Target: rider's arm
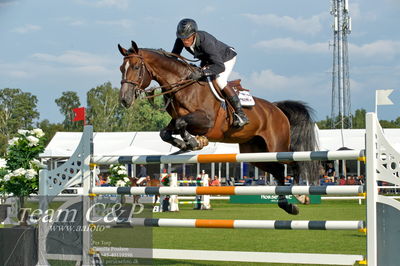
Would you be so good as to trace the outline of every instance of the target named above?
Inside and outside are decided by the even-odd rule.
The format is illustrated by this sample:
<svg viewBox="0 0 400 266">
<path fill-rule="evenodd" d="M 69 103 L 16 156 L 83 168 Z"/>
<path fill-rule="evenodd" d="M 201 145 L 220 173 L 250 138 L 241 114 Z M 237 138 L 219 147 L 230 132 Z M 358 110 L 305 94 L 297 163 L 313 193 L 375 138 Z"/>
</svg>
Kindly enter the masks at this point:
<svg viewBox="0 0 400 266">
<path fill-rule="evenodd" d="M 179 55 L 180 55 L 182 51 L 184 46 L 182 41 L 180 40 L 182 39 L 177 38 L 175 42 L 174 46 L 171 52 L 172 53 Z"/>
<path fill-rule="evenodd" d="M 222 57 L 218 51 L 217 47 L 216 46 L 216 42 L 212 41 L 211 39 L 205 38 L 204 39 L 201 44 L 203 52 L 207 55 L 208 59 L 207 65 L 207 69 L 215 75 L 219 74 L 225 71 L 225 66 Z"/>
</svg>

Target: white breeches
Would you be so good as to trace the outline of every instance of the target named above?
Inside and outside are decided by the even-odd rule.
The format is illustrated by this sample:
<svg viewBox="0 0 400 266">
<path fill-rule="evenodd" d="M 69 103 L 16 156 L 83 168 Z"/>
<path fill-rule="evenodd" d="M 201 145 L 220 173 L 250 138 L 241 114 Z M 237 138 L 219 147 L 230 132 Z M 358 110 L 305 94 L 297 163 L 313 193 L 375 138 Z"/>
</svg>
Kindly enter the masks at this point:
<svg viewBox="0 0 400 266">
<path fill-rule="evenodd" d="M 224 62 L 225 67 L 225 71 L 221 73 L 217 76 L 216 81 L 220 88 L 223 89 L 227 84 L 228 79 L 231 73 L 236 62 L 236 56 L 230 60 L 226 62 Z"/>
</svg>

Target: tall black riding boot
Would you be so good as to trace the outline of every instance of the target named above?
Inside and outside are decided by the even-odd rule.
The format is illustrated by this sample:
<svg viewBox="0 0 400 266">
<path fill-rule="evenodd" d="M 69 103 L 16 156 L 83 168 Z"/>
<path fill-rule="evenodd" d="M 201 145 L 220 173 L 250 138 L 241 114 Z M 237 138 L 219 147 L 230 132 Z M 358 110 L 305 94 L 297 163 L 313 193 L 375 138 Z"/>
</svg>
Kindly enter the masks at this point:
<svg viewBox="0 0 400 266">
<path fill-rule="evenodd" d="M 233 107 L 235 111 L 234 115 L 234 119 L 233 126 L 238 127 L 240 128 L 249 123 L 249 120 L 246 115 L 242 109 L 242 104 L 241 106 L 240 100 L 237 95 L 232 88 L 228 85 L 223 89 L 227 99 Z"/>
</svg>

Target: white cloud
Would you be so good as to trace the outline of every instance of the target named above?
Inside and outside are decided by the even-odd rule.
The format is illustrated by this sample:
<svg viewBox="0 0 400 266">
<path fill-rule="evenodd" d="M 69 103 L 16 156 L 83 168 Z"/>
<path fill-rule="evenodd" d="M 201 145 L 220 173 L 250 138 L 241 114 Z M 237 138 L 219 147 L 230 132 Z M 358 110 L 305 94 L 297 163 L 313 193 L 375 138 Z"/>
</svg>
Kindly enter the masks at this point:
<svg viewBox="0 0 400 266">
<path fill-rule="evenodd" d="M 102 8 L 103 7 L 114 7 L 122 9 L 128 8 L 129 4 L 129 1 L 127 0 L 77 0 L 78 3 L 91 6 Z"/>
<path fill-rule="evenodd" d="M 266 51 L 277 50 L 283 50 L 287 51 L 287 50 L 304 53 L 322 53 L 329 52 L 329 47 L 328 43 L 317 43 L 309 44 L 303 41 L 295 40 L 291 38 L 279 38 L 270 40 L 262 41 L 255 44 L 255 47 L 261 48 Z"/>
<path fill-rule="evenodd" d="M 27 24 L 26 25 L 19 27 L 13 29 L 12 32 L 15 32 L 23 34 L 25 33 L 41 30 L 41 27 L 37 25 Z"/>
<path fill-rule="evenodd" d="M 214 6 L 209 5 L 205 6 L 202 10 L 202 13 L 205 14 L 209 14 L 214 12 L 215 10 L 216 12 L 216 8 Z"/>
<path fill-rule="evenodd" d="M 309 93 L 316 94 L 316 87 L 321 86 L 316 84 L 320 83 L 322 80 L 326 80 L 327 76 L 323 74 L 313 74 L 298 76 L 286 76 L 275 73 L 271 69 L 267 69 L 257 72 L 253 72 L 247 80 L 246 80 L 252 88 L 259 89 L 266 91 L 272 92 L 280 94 L 285 95 L 290 91 L 291 96 L 298 94 Z"/>
<path fill-rule="evenodd" d="M 386 40 L 379 40 L 374 42 L 362 45 L 358 45 L 349 43 L 349 52 L 350 56 L 352 55 L 364 57 L 373 57 L 387 60 L 392 59 L 396 56 L 400 55 L 400 41 Z"/>
<path fill-rule="evenodd" d="M 134 21 L 132 20 L 126 19 L 122 19 L 120 20 L 116 20 L 100 21 L 96 21 L 97 24 L 107 25 L 114 26 L 118 26 L 129 29 L 130 28 L 132 28 L 134 24 Z"/>
<path fill-rule="evenodd" d="M 257 24 L 262 25 L 272 26 L 278 28 L 289 30 L 294 32 L 310 34 L 315 34 L 319 32 L 324 28 L 321 21 L 328 17 L 328 13 L 322 13 L 308 18 L 298 17 L 300 18 L 295 18 L 288 16 L 278 16 L 274 14 L 264 14 L 260 15 L 256 14 L 251 14 L 247 13 L 242 15 L 248 18 L 253 22 Z"/>
<path fill-rule="evenodd" d="M 18 3 L 18 1 L 10 0 L 1 0 L 0 3 L 0 8 L 5 8 L 5 7 L 13 5 Z"/>
<path fill-rule="evenodd" d="M 79 51 L 67 51 L 60 55 L 54 55 L 42 53 L 36 53 L 31 56 L 33 58 L 43 62 L 48 62 L 59 63 L 67 65 L 76 66 L 98 66 L 105 65 L 114 61 L 109 60 L 103 55 L 97 55 Z"/>
<path fill-rule="evenodd" d="M 86 24 L 86 21 L 81 19 L 70 17 L 61 17 L 63 18 L 58 18 L 58 20 L 64 22 L 70 26 L 80 26 Z"/>
</svg>

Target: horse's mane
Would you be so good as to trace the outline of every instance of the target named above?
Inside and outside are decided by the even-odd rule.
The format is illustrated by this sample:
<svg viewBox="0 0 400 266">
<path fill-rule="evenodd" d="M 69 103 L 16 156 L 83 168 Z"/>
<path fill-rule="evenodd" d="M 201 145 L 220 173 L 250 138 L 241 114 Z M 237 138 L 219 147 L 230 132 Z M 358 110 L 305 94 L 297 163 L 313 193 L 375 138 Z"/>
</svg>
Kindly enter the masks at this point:
<svg viewBox="0 0 400 266">
<path fill-rule="evenodd" d="M 189 62 L 186 62 L 170 53 L 161 48 L 156 49 L 154 48 L 141 48 L 138 50 L 142 50 L 152 52 L 165 57 L 174 61 L 177 63 L 181 64 L 181 66 L 188 67 Z M 128 54 L 129 55 L 135 53 L 135 52 L 132 47 L 127 50 Z"/>
</svg>

